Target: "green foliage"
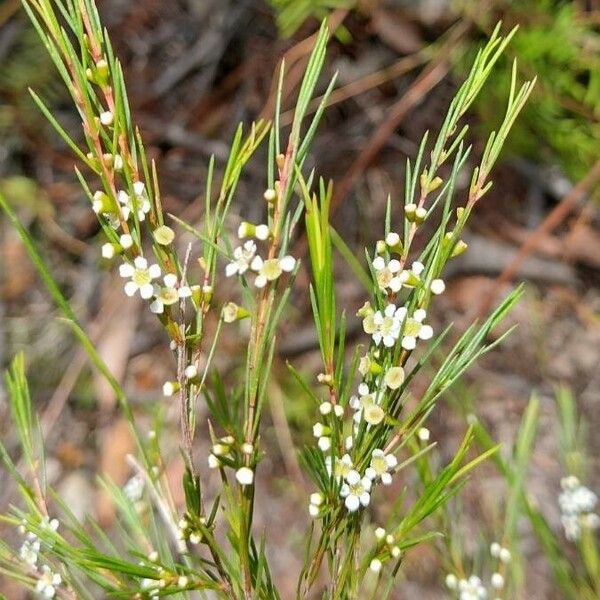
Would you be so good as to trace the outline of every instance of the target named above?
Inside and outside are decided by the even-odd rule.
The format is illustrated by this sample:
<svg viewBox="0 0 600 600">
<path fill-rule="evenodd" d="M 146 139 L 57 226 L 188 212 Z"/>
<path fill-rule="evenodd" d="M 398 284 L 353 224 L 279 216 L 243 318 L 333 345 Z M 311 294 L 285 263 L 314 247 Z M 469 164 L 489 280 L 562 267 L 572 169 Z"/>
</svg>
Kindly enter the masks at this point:
<svg viewBox="0 0 600 600">
<path fill-rule="evenodd" d="M 279 599 L 265 550 L 270 541 L 253 530 L 254 504 L 259 500 L 255 474 L 266 451 L 261 444 L 261 420 L 270 389 L 277 333 L 300 263 L 287 252 L 304 215 L 312 275 L 310 294 L 324 372 L 306 379 L 291 366 L 291 374 L 321 416 L 312 430 L 319 443 L 304 450 L 302 463 L 317 489 L 310 497 L 310 515 L 316 519 L 307 534 L 305 562 L 297 582 L 298 597 L 361 598 L 376 592 L 388 570 L 392 577 L 384 597 L 390 594 L 405 551 L 440 535 L 431 520 L 460 490 L 469 474 L 498 449 L 493 444 L 473 456 L 474 428 L 470 428 L 444 468 L 422 467 L 434 445 L 419 446 L 419 432 L 443 395 L 472 364 L 504 338 L 488 339 L 521 295 L 517 288 L 480 324 L 470 325 L 437 366 L 433 359 L 451 327 L 429 342 L 435 332 L 424 320 L 435 296 L 445 291 L 441 276 L 447 263 L 467 248 L 460 237 L 472 211 L 490 188 L 489 175 L 507 135 L 532 88 L 533 81 L 518 87 L 513 69 L 506 111 L 469 176 L 472 183 L 462 201 L 456 198 L 456 183 L 472 150 L 464 145 L 468 128 L 462 122 L 514 32 L 503 38 L 497 26 L 454 98 L 437 136 L 424 135 L 416 160 L 408 161 L 405 197 L 393 205 L 390 197 L 383 232 L 364 268 L 329 225 L 332 186 L 303 169 L 334 80 L 330 81 L 314 117 L 307 123 L 308 108 L 320 82 L 329 34 L 326 22 L 320 27 L 300 88 L 290 132 L 282 131 L 280 113 L 285 64 L 281 68 L 273 123 L 260 122 L 236 130 L 218 187 L 215 160 L 210 161 L 205 191 L 203 223 L 198 229 L 163 211 L 156 165 L 149 162 L 129 108 L 123 74 L 92 0 L 27 0 L 25 7 L 68 90 L 82 120 L 85 146 L 73 139 L 34 92 L 33 99 L 86 169 L 75 171 L 107 238 L 101 252 L 108 259 L 119 259 L 126 295 L 139 294 L 162 325 L 173 355 L 175 379 L 164 383 L 164 395 L 175 397 L 179 410 L 185 510 L 179 515 L 168 488 L 158 435 L 142 437 L 125 395 L 85 333 L 27 231 L 1 196 L 0 205 L 18 232 L 45 285 L 95 367 L 109 381 L 135 434 L 141 459 L 129 458 L 136 476 L 121 490 L 108 480 L 101 483 L 119 510 L 118 539 L 110 539 L 97 523 L 80 524 L 40 474 L 43 449 L 27 389 L 22 357 L 17 359 L 8 377 L 12 411 L 30 473 L 25 478 L 2 446 L 2 458 L 20 488 L 23 508 L 14 508 L 3 519 L 27 535 L 19 552 L 0 545 L 0 566 L 25 585 L 43 593 L 88 598 L 98 591 L 113 597 L 177 596 L 183 599 L 209 590 L 220 598 Z M 229 216 L 244 168 L 262 143 L 268 143 L 264 224 L 240 223 L 237 248 L 228 234 Z M 369 293 L 369 299 L 358 312 L 369 340 L 366 347 L 347 347 L 345 315 L 337 315 L 333 246 L 345 256 Z M 371 515 L 367 508 L 379 484 L 390 484 L 396 472 L 416 468 L 425 473 L 419 493 L 396 501 L 385 541 L 368 542 Z M 223 329 L 246 317 L 250 323 L 242 365 L 233 377 L 223 377 L 215 366 Z M 208 429 L 212 444 L 208 465 L 220 477 L 217 498 L 207 498 L 194 450 L 198 399 L 204 398 L 210 414 Z M 181 255 L 176 232 L 165 224 L 165 217 L 197 239 Z M 433 232 L 416 255 L 415 240 L 426 233 L 425 222 L 433 223 Z M 242 299 L 217 307 L 216 291 Z M 220 272 L 223 257 L 226 277 L 235 276 L 239 285 L 233 292 Z M 324 564 L 330 573 L 322 592 L 315 591 Z M 416 376 L 425 383 L 414 398 Z M 440 168 L 450 163 L 448 175 Z"/>
</svg>

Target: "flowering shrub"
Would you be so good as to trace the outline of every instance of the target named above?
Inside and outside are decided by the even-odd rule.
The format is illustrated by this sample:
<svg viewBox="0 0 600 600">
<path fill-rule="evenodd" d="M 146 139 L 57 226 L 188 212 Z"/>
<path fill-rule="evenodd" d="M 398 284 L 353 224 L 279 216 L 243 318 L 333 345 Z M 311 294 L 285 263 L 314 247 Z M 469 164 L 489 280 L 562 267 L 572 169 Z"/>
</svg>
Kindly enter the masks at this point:
<svg viewBox="0 0 600 600">
<path fill-rule="evenodd" d="M 137 474 L 123 489 L 105 482 L 122 517 L 122 537 L 116 544 L 96 525 L 84 528 L 46 485 L 41 438 L 28 393 L 22 356 L 16 359 L 8 376 L 13 415 L 28 472 L 24 476 L 3 448 L 2 456 L 21 493 L 23 504 L 3 517 L 25 535 L 20 551 L 0 544 L 2 570 L 46 597 L 88 598 L 101 591 L 107 596 L 144 598 L 174 595 L 181 597 L 280 598 L 266 558 L 270 540 L 259 539 L 251 524 L 259 492 L 254 477 L 266 450 L 261 446 L 260 425 L 268 392 L 277 331 L 301 261 L 289 251 L 297 229 L 305 227 L 312 280 L 309 290 L 323 370 L 308 381 L 290 364 L 290 370 L 315 409 L 314 444 L 302 450 L 302 463 L 314 489 L 306 502 L 313 521 L 307 534 L 304 565 L 297 577 L 297 597 L 363 598 L 378 591 L 389 593 L 406 551 L 437 536 L 430 520 L 460 489 L 467 475 L 496 448 L 469 457 L 475 429 L 470 427 L 449 463 L 433 472 L 414 498 L 398 497 L 388 523 L 373 522 L 369 508 L 402 471 L 410 470 L 434 447 L 425 424 L 443 393 L 479 358 L 503 338 L 491 343 L 486 339 L 520 296 L 517 289 L 482 324 L 473 324 L 446 353 L 423 392 L 416 395 L 411 385 L 446 340 L 450 327 L 436 333 L 428 321 L 429 304 L 446 289 L 442 276 L 446 263 L 468 249 L 460 236 L 473 210 L 492 185 L 489 176 L 508 133 L 532 88 L 533 81 L 517 87 L 515 70 L 504 117 L 472 171 L 467 196 L 456 204 L 456 181 L 471 154 L 462 121 L 510 39 L 495 33 L 477 56 L 469 76 L 457 92 L 433 144 L 425 134 L 415 161 L 407 161 L 403 204 L 388 202 L 386 219 L 375 247 L 367 251 L 367 272 L 355 258 L 351 264 L 367 285 L 365 304 L 357 310 L 365 333 L 365 347 L 346 347 L 346 316 L 337 310 L 333 263 L 334 231 L 328 219 L 333 187 L 304 166 L 333 81 L 311 123 L 304 122 L 324 61 L 328 32 L 323 24 L 302 80 L 291 130 L 284 139 L 279 119 L 282 67 L 273 123 L 253 123 L 246 134 L 239 126 L 218 187 L 214 181 L 215 161 L 210 162 L 201 230 L 163 212 L 156 164 L 149 162 L 129 108 L 122 71 L 92 0 L 26 0 L 25 6 L 72 97 L 83 123 L 84 149 L 66 133 L 35 93 L 34 99 L 87 170 L 76 174 L 106 237 L 100 254 L 118 264 L 125 296 L 139 295 L 164 328 L 174 359 L 174 378 L 164 383 L 163 392 L 179 402 L 186 507 L 174 507 L 162 467 L 159 436 L 141 433 L 125 396 L 81 328 L 30 239 L 7 205 L 1 204 L 18 229 L 51 292 L 93 362 L 113 386 L 138 443 L 138 457 L 131 460 Z M 247 162 L 263 142 L 268 145 L 264 223 L 241 222 L 234 237 L 228 234 L 238 181 Z M 223 328 L 242 319 L 250 320 L 244 370 L 238 382 L 222 382 L 214 363 Z M 201 461 L 194 451 L 197 402 L 204 398 L 210 414 L 211 453 Z M 461 598 L 480 597 L 481 581 L 474 577 L 453 583 Z M 219 473 L 220 492 L 208 498 L 201 483 L 205 466 Z M 198 242 L 182 250 L 178 230 L 191 233 Z M 500 588 L 500 574 L 493 575 L 492 584 Z"/>
</svg>

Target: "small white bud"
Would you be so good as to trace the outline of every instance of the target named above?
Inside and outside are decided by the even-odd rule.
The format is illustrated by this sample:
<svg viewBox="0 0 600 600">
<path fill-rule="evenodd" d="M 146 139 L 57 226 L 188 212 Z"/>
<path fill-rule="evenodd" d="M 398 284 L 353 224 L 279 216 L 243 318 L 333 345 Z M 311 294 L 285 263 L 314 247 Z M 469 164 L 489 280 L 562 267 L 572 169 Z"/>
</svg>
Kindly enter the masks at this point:
<svg viewBox="0 0 600 600">
<path fill-rule="evenodd" d="M 421 442 L 428 442 L 430 438 L 430 432 L 427 428 L 423 427 L 422 427 L 418 430 L 417 435 L 418 437 Z"/>
<path fill-rule="evenodd" d="M 313 492 L 315 493 L 310 494 L 310 503 L 316 506 L 320 506 L 323 503 L 324 499 L 322 495 L 318 492 Z"/>
<path fill-rule="evenodd" d="M 446 576 L 445 581 L 446 587 L 451 590 L 456 590 L 458 587 L 458 579 L 455 575 L 450 573 Z"/>
<path fill-rule="evenodd" d="M 158 558 L 158 552 L 156 551 L 151 551 L 148 556 L 148 560 L 152 562 L 157 562 Z"/>
<path fill-rule="evenodd" d="M 322 403 L 319 407 L 319 412 L 323 415 L 327 415 L 331 413 L 332 409 L 332 404 L 327 401 Z"/>
<path fill-rule="evenodd" d="M 263 195 L 264 199 L 268 202 L 272 202 L 277 198 L 277 194 L 275 190 L 271 188 L 270 188 L 266 190 L 265 191 Z"/>
<path fill-rule="evenodd" d="M 195 365 L 189 364 L 185 369 L 184 373 L 187 380 L 191 380 L 196 378 L 198 374 L 197 368 Z"/>
<path fill-rule="evenodd" d="M 376 528 L 374 533 L 376 538 L 380 541 L 384 539 L 386 535 L 386 532 L 384 528 L 380 527 Z"/>
<path fill-rule="evenodd" d="M 188 577 L 181 575 L 178 579 L 178 586 L 179 588 L 183 588 L 187 587 L 189 582 Z"/>
<path fill-rule="evenodd" d="M 131 235 L 129 234 L 124 234 L 120 236 L 119 241 L 120 245 L 125 249 L 130 249 L 133 245 L 133 239 Z"/>
<path fill-rule="evenodd" d="M 201 539 L 201 535 L 195 532 L 193 533 L 191 533 L 189 537 L 189 541 L 194 545 L 196 545 L 200 543 Z"/>
<path fill-rule="evenodd" d="M 124 164 L 121 155 L 117 154 L 115 154 L 113 160 L 113 167 L 115 171 L 121 171 L 123 168 Z"/>
<path fill-rule="evenodd" d="M 320 437 L 318 441 L 318 447 L 322 450 L 320 451 L 327 452 L 331 447 L 331 438 L 327 437 Z"/>
<path fill-rule="evenodd" d="M 376 558 L 371 561 L 369 569 L 375 573 L 379 573 L 380 572 L 382 567 L 382 562 L 378 559 Z"/>
<path fill-rule="evenodd" d="M 401 551 L 399 547 L 397 546 L 393 546 L 391 549 L 391 554 L 393 558 L 399 558 L 401 555 Z"/>
<path fill-rule="evenodd" d="M 115 254 L 115 248 L 113 244 L 111 243 L 106 243 L 102 245 L 101 251 L 102 257 L 106 259 L 110 259 L 114 258 Z"/>
<path fill-rule="evenodd" d="M 344 414 L 344 409 L 342 405 L 336 404 L 334 407 L 334 413 L 336 417 L 341 418 L 342 418 Z"/>
<path fill-rule="evenodd" d="M 499 556 L 500 560 L 504 563 L 509 563 L 511 559 L 511 554 L 509 550 L 505 548 L 501 548 Z"/>
<path fill-rule="evenodd" d="M 241 449 L 242 453 L 246 455 L 250 455 L 253 453 L 254 449 L 253 445 L 250 443 L 246 442 L 241 445 Z"/>
<path fill-rule="evenodd" d="M 491 580 L 491 586 L 498 590 L 503 588 L 504 586 L 504 577 L 499 573 L 497 572 L 492 575 Z"/>
<path fill-rule="evenodd" d="M 180 387 L 178 382 L 172 381 L 168 381 L 163 384 L 163 388 L 162 388 L 164 396 L 169 397 L 173 396 L 179 389 Z"/>
<path fill-rule="evenodd" d="M 100 114 L 100 122 L 105 126 L 109 126 L 113 123 L 114 119 L 114 114 L 110 111 L 105 111 Z"/>
<path fill-rule="evenodd" d="M 431 283 L 430 288 L 433 294 L 438 295 L 442 294 L 445 290 L 445 284 L 443 280 L 441 279 L 434 279 Z"/>
<path fill-rule="evenodd" d="M 395 232 L 391 232 L 386 236 L 385 241 L 388 246 L 392 248 L 396 247 L 400 242 L 400 237 L 398 233 Z"/>
<path fill-rule="evenodd" d="M 490 546 L 490 553 L 492 557 L 497 558 L 499 557 L 501 549 L 502 549 L 499 543 L 495 542 L 493 542 Z"/>
<path fill-rule="evenodd" d="M 236 472 L 235 476 L 239 484 L 243 486 L 252 485 L 254 477 L 254 472 L 250 468 L 246 467 L 240 467 Z"/>
</svg>

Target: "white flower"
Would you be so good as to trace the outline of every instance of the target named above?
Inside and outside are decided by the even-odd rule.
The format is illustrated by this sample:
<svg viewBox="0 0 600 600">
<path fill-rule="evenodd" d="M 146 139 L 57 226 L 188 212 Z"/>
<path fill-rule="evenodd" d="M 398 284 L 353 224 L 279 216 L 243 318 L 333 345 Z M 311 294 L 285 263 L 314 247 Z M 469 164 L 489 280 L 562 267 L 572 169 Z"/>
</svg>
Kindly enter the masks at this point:
<svg viewBox="0 0 600 600">
<path fill-rule="evenodd" d="M 265 261 L 258 255 L 254 257 L 251 263 L 251 269 L 258 273 L 254 283 L 257 288 L 262 288 L 270 281 L 274 281 L 281 275 L 283 271 L 287 272 L 291 272 L 294 268 L 296 261 L 292 256 L 285 256 L 280 259 L 269 259 Z"/>
<path fill-rule="evenodd" d="M 208 457 L 207 461 L 208 463 L 208 467 L 211 469 L 215 469 L 220 467 L 221 466 L 221 462 L 215 455 L 211 453 Z"/>
<path fill-rule="evenodd" d="M 240 467 L 236 472 L 235 476 L 239 484 L 243 486 L 252 485 L 254 477 L 254 472 L 250 468 L 246 467 Z"/>
<path fill-rule="evenodd" d="M 397 460 L 395 456 L 391 454 L 386 455 L 382 449 L 375 449 L 372 454 L 370 465 L 365 472 L 366 476 L 373 481 L 379 478 L 384 485 L 390 485 L 392 482 L 392 476 L 389 471 L 394 469 L 397 465 Z"/>
<path fill-rule="evenodd" d="M 36 538 L 30 539 L 26 539 L 23 543 L 20 549 L 19 554 L 20 558 L 29 566 L 34 566 L 37 562 L 40 549 L 40 541 Z"/>
<path fill-rule="evenodd" d="M 51 569 L 46 565 L 42 565 L 42 573 L 36 585 L 36 591 L 46 598 L 54 598 L 56 594 L 56 588 L 62 583 L 62 579 L 61 575 L 57 573 L 53 573 Z"/>
<path fill-rule="evenodd" d="M 371 560 L 369 568 L 375 573 L 379 573 L 380 572 L 382 567 L 382 563 L 380 559 L 375 558 Z"/>
<path fill-rule="evenodd" d="M 180 299 L 190 297 L 192 293 L 189 286 L 179 283 L 176 275 L 172 273 L 168 273 L 163 279 L 164 286 L 155 286 L 154 291 L 155 299 L 150 306 L 150 310 L 156 314 L 162 314 L 164 311 L 164 307 L 172 305 L 179 301 Z"/>
<path fill-rule="evenodd" d="M 423 309 L 416 309 L 411 317 L 407 317 L 407 313 L 406 308 L 402 307 L 396 311 L 398 317 L 402 323 L 402 339 L 401 344 L 404 349 L 409 350 L 413 350 L 416 346 L 416 339 L 427 340 L 433 336 L 433 329 L 428 325 L 422 324 L 426 317 L 426 311 Z"/>
<path fill-rule="evenodd" d="M 335 478 L 339 480 L 344 479 L 353 468 L 353 463 L 351 458 L 348 454 L 344 454 L 341 459 L 336 457 L 335 458 L 335 465 L 333 469 L 333 474 Z M 331 465 L 332 463 L 332 457 L 330 456 L 325 457 L 325 462 L 328 474 L 331 475 L 332 473 Z"/>
<path fill-rule="evenodd" d="M 340 496 L 345 499 L 345 505 L 349 512 L 354 512 L 359 509 L 361 505 L 366 507 L 370 502 L 370 491 L 372 483 L 368 477 L 361 477 L 357 470 L 351 469 L 345 477 L 345 483 L 343 483 L 340 489 Z"/>
<path fill-rule="evenodd" d="M 600 527 L 600 517 L 594 513 L 598 500 L 597 496 L 592 490 L 581 484 L 577 477 L 573 476 L 569 476 L 561 479 L 561 486 L 563 490 L 558 499 L 559 504 L 562 514 L 561 519 L 567 539 L 574 541 L 580 538 L 582 527 L 594 529 Z"/>
<path fill-rule="evenodd" d="M 133 198 L 123 190 L 119 191 L 117 197 L 120 204 L 127 209 L 127 215 L 134 211 L 136 212 L 139 221 L 144 221 L 146 214 L 150 212 L 151 208 L 150 202 L 144 191 L 144 184 L 140 182 L 136 182 L 134 185 L 135 194 Z"/>
<path fill-rule="evenodd" d="M 445 290 L 445 284 L 443 280 L 441 279 L 433 279 L 430 285 L 430 289 L 433 294 L 438 295 L 442 294 Z"/>
<path fill-rule="evenodd" d="M 135 258 L 133 265 L 126 263 L 122 264 L 119 269 L 120 276 L 124 278 L 131 278 L 131 280 L 124 285 L 125 294 L 131 297 L 139 290 L 140 296 L 145 299 L 151 298 L 154 293 L 154 286 L 151 282 L 161 276 L 160 267 L 156 264 L 149 266 L 145 258 L 139 256 Z"/>
<path fill-rule="evenodd" d="M 377 256 L 373 261 L 372 265 L 376 273 L 376 280 L 380 289 L 383 290 L 389 289 L 393 292 L 398 292 L 402 286 L 402 280 L 398 275 L 401 270 L 401 265 L 399 261 L 395 259 L 390 260 L 387 265 L 383 257 Z"/>
<path fill-rule="evenodd" d="M 252 261 L 256 254 L 257 248 L 256 243 L 252 240 L 248 240 L 241 246 L 236 247 L 233 252 L 233 261 L 226 266 L 225 273 L 227 277 L 237 274 L 243 275 L 250 267 Z"/>
<path fill-rule="evenodd" d="M 467 580 L 463 579 L 458 582 L 459 600 L 485 600 L 488 594 L 479 577 L 472 575 Z"/>
<path fill-rule="evenodd" d="M 370 335 L 377 346 L 382 342 L 387 347 L 393 347 L 400 334 L 401 323 L 407 309 L 402 308 L 398 308 L 393 304 L 388 304 L 384 310 L 384 312 L 378 311 L 365 317 L 363 321 L 363 327 L 365 332 Z"/>
</svg>

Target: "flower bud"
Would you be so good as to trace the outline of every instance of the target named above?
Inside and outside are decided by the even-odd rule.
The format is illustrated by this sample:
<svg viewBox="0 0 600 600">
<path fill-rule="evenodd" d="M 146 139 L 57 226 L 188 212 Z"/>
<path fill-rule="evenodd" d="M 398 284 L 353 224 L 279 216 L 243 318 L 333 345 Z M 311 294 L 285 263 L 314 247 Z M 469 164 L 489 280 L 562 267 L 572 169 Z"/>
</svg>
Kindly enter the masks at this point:
<svg viewBox="0 0 600 600">
<path fill-rule="evenodd" d="M 275 202 L 277 198 L 277 193 L 275 189 L 270 188 L 266 190 L 265 191 L 263 195 L 263 196 L 266 202 L 271 203 Z"/>
<path fill-rule="evenodd" d="M 153 236 L 156 242 L 161 245 L 166 246 L 171 244 L 175 238 L 175 234 L 173 230 L 169 227 L 165 225 L 161 225 L 153 231 Z"/>
</svg>

